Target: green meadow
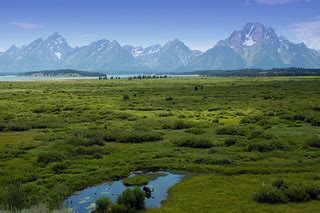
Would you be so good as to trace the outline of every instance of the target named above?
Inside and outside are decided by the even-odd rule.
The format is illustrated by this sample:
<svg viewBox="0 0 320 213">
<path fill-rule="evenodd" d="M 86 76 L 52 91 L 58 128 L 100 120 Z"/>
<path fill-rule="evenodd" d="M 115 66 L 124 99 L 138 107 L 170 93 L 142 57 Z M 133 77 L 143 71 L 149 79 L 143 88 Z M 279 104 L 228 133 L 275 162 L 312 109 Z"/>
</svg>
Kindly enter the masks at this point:
<svg viewBox="0 0 320 213">
<path fill-rule="evenodd" d="M 44 205 L 56 210 L 65 198 L 77 191 L 105 181 L 126 178 L 131 171 L 155 171 L 162 170 L 183 172 L 185 175 L 182 181 L 170 189 L 168 198 L 159 209 L 147 209 L 142 211 L 154 212 L 320 212 L 320 77 L 261 77 L 253 78 L 223 77 L 221 78 L 188 78 L 85 80 L 22 82 L 0 82 L 0 206 L 26 209 L 35 206 Z M 135 182 L 144 183 L 148 178 L 127 180 L 129 185 Z"/>
</svg>

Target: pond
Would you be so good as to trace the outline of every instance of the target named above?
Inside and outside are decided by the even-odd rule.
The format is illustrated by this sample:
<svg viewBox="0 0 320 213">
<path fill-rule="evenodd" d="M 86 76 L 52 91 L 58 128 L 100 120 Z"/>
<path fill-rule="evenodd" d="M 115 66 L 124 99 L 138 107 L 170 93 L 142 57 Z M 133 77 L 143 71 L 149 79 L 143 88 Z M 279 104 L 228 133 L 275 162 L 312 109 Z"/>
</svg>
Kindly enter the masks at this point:
<svg viewBox="0 0 320 213">
<path fill-rule="evenodd" d="M 67 198 L 63 203 L 63 208 L 71 208 L 75 212 L 83 213 L 88 212 L 95 209 L 95 201 L 102 197 L 107 197 L 111 199 L 115 203 L 119 195 L 128 187 L 124 185 L 123 180 L 117 180 L 119 181 L 108 182 L 84 189 Z M 145 199 L 145 204 L 146 208 L 160 208 L 161 204 L 167 197 L 167 190 L 171 187 L 178 183 L 181 179 L 183 175 L 169 172 L 158 172 L 163 174 L 154 179 L 149 181 L 149 183 L 140 187 L 142 188 L 146 186 L 151 189 L 151 197 Z M 136 173 L 131 173 L 129 177 L 137 175 Z"/>
</svg>

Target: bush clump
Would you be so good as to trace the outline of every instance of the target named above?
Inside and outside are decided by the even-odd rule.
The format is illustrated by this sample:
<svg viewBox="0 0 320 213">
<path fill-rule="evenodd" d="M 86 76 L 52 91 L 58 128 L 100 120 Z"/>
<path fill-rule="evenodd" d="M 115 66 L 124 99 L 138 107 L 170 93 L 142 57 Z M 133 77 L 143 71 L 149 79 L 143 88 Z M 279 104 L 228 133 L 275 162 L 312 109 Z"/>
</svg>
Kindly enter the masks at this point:
<svg viewBox="0 0 320 213">
<path fill-rule="evenodd" d="M 318 137 L 313 137 L 315 138 L 308 139 L 305 143 L 305 147 L 308 148 L 320 148 L 320 138 Z"/>
<path fill-rule="evenodd" d="M 287 199 L 283 192 L 283 191 L 280 190 L 276 188 L 265 186 L 267 187 L 263 187 L 254 195 L 254 199 L 256 202 L 263 203 L 275 204 L 282 203 L 286 203 L 287 201 Z"/>
<path fill-rule="evenodd" d="M 242 118 L 241 117 L 240 123 L 245 124 L 253 124 L 258 122 L 264 119 L 265 119 L 265 117 L 261 115 L 258 115 L 254 116 L 246 116 Z"/>
<path fill-rule="evenodd" d="M 144 209 L 145 207 L 144 198 L 145 200 L 145 193 L 141 188 L 137 187 L 136 187 L 132 189 L 128 188 L 122 192 L 119 196 L 117 200 L 117 203 L 113 204 L 111 200 L 107 197 L 103 197 L 99 199 L 95 202 L 96 206 L 96 208 L 94 212 L 99 213 L 106 213 L 111 212 L 116 213 L 135 212 Z"/>
<path fill-rule="evenodd" d="M 44 165 L 54 162 L 58 162 L 62 161 L 65 157 L 62 153 L 58 152 L 47 152 L 45 153 L 41 153 L 38 157 L 37 162 L 41 164 L 46 164 Z"/>
<path fill-rule="evenodd" d="M 135 143 L 150 142 L 159 141 L 163 139 L 163 136 L 158 132 L 150 131 L 132 130 L 127 130 L 129 131 L 125 131 L 122 133 L 117 135 L 116 138 L 116 142 L 125 143 Z"/>
<path fill-rule="evenodd" d="M 305 202 L 312 199 L 316 200 L 320 199 L 320 187 L 318 186 L 313 185 L 309 186 L 303 185 L 299 185 L 295 183 L 289 183 L 281 179 L 282 180 L 277 180 L 273 182 L 272 186 L 265 186 L 260 189 L 254 196 L 254 200 L 258 201 L 257 202 L 273 204 L 290 202 L 294 202 L 296 203 L 301 202 Z"/>
<path fill-rule="evenodd" d="M 96 200 L 95 205 L 96 203 L 96 208 L 94 212 L 99 213 L 105 213 L 112 212 L 113 203 L 112 202 L 109 198 L 105 197 L 103 197 Z"/>
<path fill-rule="evenodd" d="M 254 151 L 259 152 L 267 152 L 275 150 L 284 150 L 288 147 L 283 142 L 277 141 L 256 141 L 255 143 L 251 144 L 247 147 L 247 151 L 252 152 Z"/>
<path fill-rule="evenodd" d="M 291 185 L 293 186 L 289 186 L 286 190 L 285 188 L 284 192 L 287 197 L 289 201 L 294 202 L 304 202 L 310 200 L 310 196 L 307 192 L 306 188 L 302 186 L 295 185 Z"/>
<path fill-rule="evenodd" d="M 122 194 L 118 197 L 117 202 L 120 205 L 124 207 L 128 211 L 132 211 L 144 209 L 145 207 L 144 198 L 145 200 L 145 194 L 139 187 L 135 187 L 134 189 L 127 188 L 126 190 L 122 192 Z"/>
<path fill-rule="evenodd" d="M 221 127 L 216 130 L 216 133 L 219 135 L 237 135 L 244 136 L 246 135 L 246 131 L 242 128 L 238 126 L 227 126 L 225 127 Z"/>
<path fill-rule="evenodd" d="M 227 147 L 235 145 L 237 142 L 237 140 L 233 138 L 229 138 L 231 139 L 227 139 L 224 141 L 224 145 Z"/>
<path fill-rule="evenodd" d="M 210 148 L 214 145 L 212 143 L 209 139 L 196 137 L 187 137 L 189 138 L 184 138 L 177 141 L 176 144 L 178 147 L 182 147 L 199 148 Z"/>
<path fill-rule="evenodd" d="M 186 121 L 182 120 L 174 120 L 176 121 L 171 121 L 167 122 L 164 124 L 163 125 L 163 129 L 171 129 L 175 130 L 186 129 L 193 127 L 192 126 L 191 122 Z"/>
<path fill-rule="evenodd" d="M 206 131 L 202 129 L 198 128 L 193 128 L 185 130 L 186 133 L 190 133 L 196 135 L 204 134 Z"/>
<path fill-rule="evenodd" d="M 74 151 L 74 154 L 77 156 L 83 156 L 87 155 L 88 156 L 92 156 L 94 158 L 99 159 L 103 156 L 104 152 L 103 148 L 100 147 L 100 146 L 94 145 L 96 146 L 89 147 L 81 146 L 77 147 Z"/>
<path fill-rule="evenodd" d="M 229 159 L 223 158 L 207 158 L 202 157 L 195 159 L 195 161 L 194 162 L 198 164 L 215 165 L 228 165 L 233 164 L 233 161 Z"/>
</svg>

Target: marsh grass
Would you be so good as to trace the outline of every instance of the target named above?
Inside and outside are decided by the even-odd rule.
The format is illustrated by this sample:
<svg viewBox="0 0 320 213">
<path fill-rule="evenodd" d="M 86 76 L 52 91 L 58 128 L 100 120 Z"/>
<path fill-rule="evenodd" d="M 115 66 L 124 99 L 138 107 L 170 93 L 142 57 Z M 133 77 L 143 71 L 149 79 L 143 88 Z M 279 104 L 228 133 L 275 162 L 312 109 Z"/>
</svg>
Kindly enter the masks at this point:
<svg viewBox="0 0 320 213">
<path fill-rule="evenodd" d="M 270 211 L 298 210 L 313 211 L 318 204 L 314 198 L 307 202 L 301 202 L 299 207 L 286 203 L 282 205 L 268 205 L 255 202 L 249 195 L 254 194 L 261 185 L 261 180 L 268 179 L 272 182 L 277 177 L 286 177 L 294 179 L 296 183 L 306 182 L 308 186 L 317 185 L 320 170 L 318 140 L 312 138 L 319 138 L 319 99 L 318 94 L 320 78 L 315 77 L 295 78 L 211 78 L 205 79 L 187 78 L 127 80 L 123 79 L 99 81 L 23 82 L 0 82 L 0 205 L 9 205 L 23 209 L 43 203 L 51 209 L 56 209 L 65 197 L 79 190 L 105 181 L 122 179 L 135 170 L 156 171 L 163 169 L 188 171 L 193 174 L 190 179 L 186 179 L 170 190 L 168 200 L 163 204 L 164 209 L 147 211 L 171 211 L 176 209 L 203 212 L 213 209 L 224 212 L 229 210 L 235 212 L 241 207 L 243 211 L 266 209 Z M 305 188 L 311 198 L 318 194 L 317 187 Z M 13 190 L 12 185 L 18 185 L 20 190 Z M 165 100 L 171 96 L 174 100 Z M 292 189 L 292 194 L 299 189 Z M 122 99 L 127 95 L 129 100 Z M 11 193 L 16 196 L 6 196 Z"/>
</svg>

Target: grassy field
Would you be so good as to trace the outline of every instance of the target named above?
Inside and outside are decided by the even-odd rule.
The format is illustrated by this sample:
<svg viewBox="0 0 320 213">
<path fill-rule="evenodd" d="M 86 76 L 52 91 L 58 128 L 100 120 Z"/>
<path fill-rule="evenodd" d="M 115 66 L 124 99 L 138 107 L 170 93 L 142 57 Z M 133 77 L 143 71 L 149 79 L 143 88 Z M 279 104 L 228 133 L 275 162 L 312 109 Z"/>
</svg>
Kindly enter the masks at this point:
<svg viewBox="0 0 320 213">
<path fill-rule="evenodd" d="M 57 208 L 64 198 L 76 191 L 101 182 L 126 177 L 128 173 L 137 170 L 153 171 L 158 169 L 185 171 L 189 173 L 183 181 L 170 189 L 168 199 L 160 209 L 146 210 L 152 212 L 212 212 L 246 212 L 250 211 L 281 212 L 317 212 L 320 208 L 320 201 L 310 199 L 303 202 L 287 202 L 279 204 L 268 204 L 256 202 L 254 196 L 262 187 L 271 185 L 274 181 L 283 180 L 306 186 L 320 186 L 320 77 L 239 78 L 211 78 L 205 79 L 189 78 L 179 79 L 175 78 L 135 80 L 118 79 L 110 80 L 51 81 L 43 82 L 0 82 L 0 204 L 26 208 L 35 205 L 46 204 L 51 208 Z"/>
</svg>

